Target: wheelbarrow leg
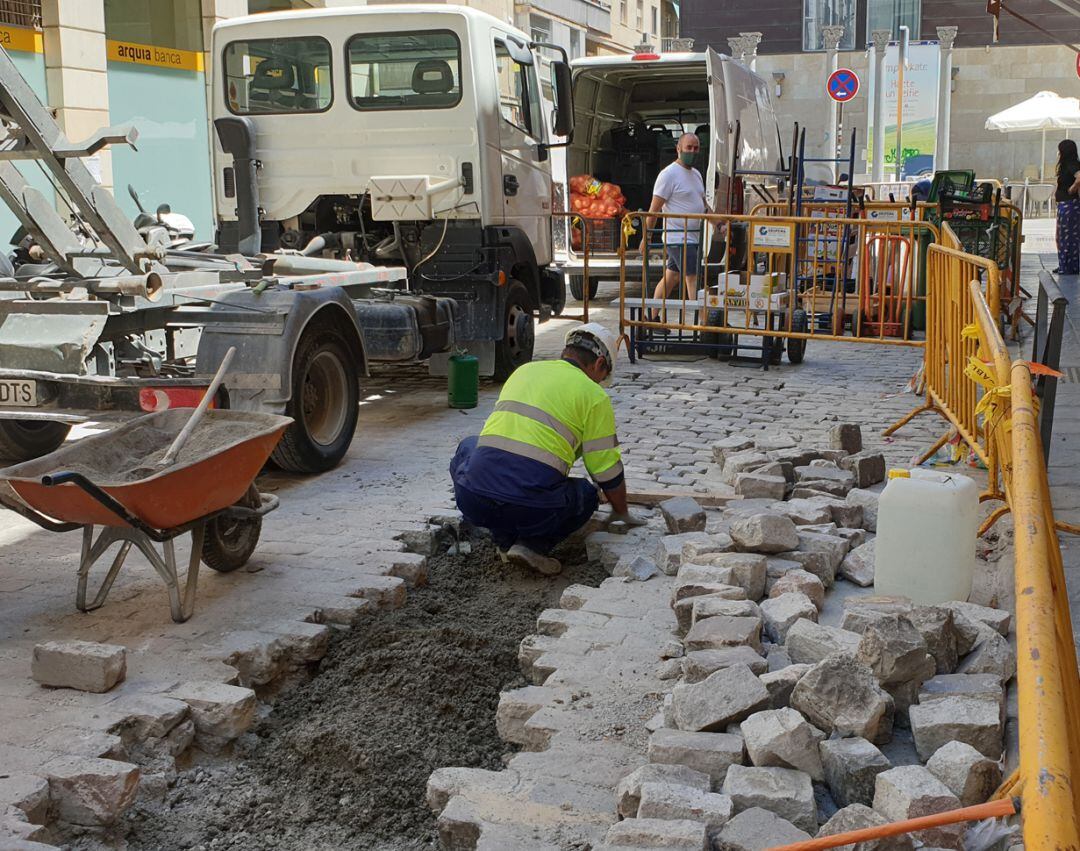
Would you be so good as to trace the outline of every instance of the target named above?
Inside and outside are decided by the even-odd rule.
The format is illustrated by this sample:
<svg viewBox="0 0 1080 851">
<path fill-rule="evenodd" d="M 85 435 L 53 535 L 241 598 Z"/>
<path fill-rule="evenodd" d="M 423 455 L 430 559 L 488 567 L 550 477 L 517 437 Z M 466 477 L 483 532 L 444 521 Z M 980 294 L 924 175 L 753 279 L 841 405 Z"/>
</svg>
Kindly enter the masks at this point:
<svg viewBox="0 0 1080 851">
<path fill-rule="evenodd" d="M 83 537 L 80 564 L 78 571 L 77 600 L 77 608 L 84 613 L 100 608 L 104 604 L 112 585 L 130 550 L 131 543 L 122 532 L 117 534 L 118 530 L 108 527 L 103 528 L 95 542 L 93 538 L 94 526 L 83 526 Z M 112 544 L 119 539 L 122 543 L 92 602 L 87 604 L 86 600 L 88 577 L 90 569 Z"/>
<path fill-rule="evenodd" d="M 163 544 L 164 557 L 158 554 L 149 538 L 136 530 L 131 531 L 132 540 L 156 570 L 166 585 L 168 592 L 172 619 L 178 623 L 185 622 L 193 613 L 202 548 L 205 532 L 205 521 L 191 528 L 192 548 L 188 567 L 183 596 L 180 593 L 180 584 L 177 571 L 174 539 L 166 540 Z"/>
</svg>

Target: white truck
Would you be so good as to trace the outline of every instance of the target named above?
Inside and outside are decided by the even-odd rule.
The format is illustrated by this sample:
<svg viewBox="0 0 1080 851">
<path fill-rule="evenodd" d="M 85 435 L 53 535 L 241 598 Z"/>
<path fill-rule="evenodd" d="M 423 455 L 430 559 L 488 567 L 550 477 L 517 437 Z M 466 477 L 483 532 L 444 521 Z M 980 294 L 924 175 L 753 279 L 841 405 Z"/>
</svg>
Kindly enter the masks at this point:
<svg viewBox="0 0 1080 851">
<path fill-rule="evenodd" d="M 393 5 L 262 14 L 220 22 L 213 32 L 212 116 L 215 124 L 214 189 L 220 250 L 249 254 L 281 250 L 406 268 L 409 293 L 453 299 L 455 344 L 480 357 L 481 373 L 503 378 L 532 355 L 535 322 L 560 312 L 565 301 L 564 279 L 553 263 L 551 149 L 572 133 L 573 111 L 567 62 L 549 64 L 555 113 L 546 116 L 537 48 L 522 32 L 482 12 L 452 5 Z"/>
<path fill-rule="evenodd" d="M 760 173 L 753 182 L 770 183 L 763 173 L 781 170 L 778 128 L 767 81 L 742 63 L 709 48 L 705 52 L 586 57 L 572 62 L 572 89 L 574 104 L 574 130 L 572 142 L 565 151 L 564 197 L 569 197 L 565 183 L 572 175 L 585 174 L 621 186 L 629 210 L 648 210 L 657 173 L 674 160 L 676 142 L 683 131 L 699 135 L 702 149 L 697 164 L 703 175 L 708 200 L 717 212 L 737 212 L 744 186 L 731 187 L 734 170 Z M 574 298 L 582 298 L 584 265 L 581 253 L 564 237 L 560 239 L 560 262 Z M 593 248 L 589 257 L 590 296 L 594 296 L 600 278 L 618 278 L 620 261 L 616 251 Z M 636 252 L 627 256 L 627 271 L 640 275 Z M 736 197 L 736 209 L 728 209 L 730 197 Z M 629 247 L 635 247 L 640 235 L 634 237 Z M 738 138 L 738 157 L 733 151 Z"/>
</svg>

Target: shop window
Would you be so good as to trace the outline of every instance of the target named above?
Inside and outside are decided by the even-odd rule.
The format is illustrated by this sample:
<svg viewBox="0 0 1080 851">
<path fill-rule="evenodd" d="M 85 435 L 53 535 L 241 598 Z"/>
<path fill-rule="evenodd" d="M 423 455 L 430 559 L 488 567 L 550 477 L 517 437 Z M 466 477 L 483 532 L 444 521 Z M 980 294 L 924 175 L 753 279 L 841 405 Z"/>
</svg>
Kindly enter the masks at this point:
<svg viewBox="0 0 1080 851">
<path fill-rule="evenodd" d="M 204 50 L 203 41 L 201 9 L 199 0 L 104 0 L 104 10 L 106 37 L 110 40 L 174 48 L 195 52 Z"/>
<path fill-rule="evenodd" d="M 868 0 L 867 11 L 866 43 L 871 44 L 871 33 L 876 30 L 889 30 L 894 40 L 898 39 L 901 25 L 909 28 L 911 40 L 918 40 L 920 36 L 921 12 L 921 0 Z"/>
<path fill-rule="evenodd" d="M 355 35 L 347 44 L 350 101 L 357 109 L 428 109 L 453 107 L 460 102 L 462 93 L 461 74 L 461 47 L 457 36 L 450 31 L 435 30 L 409 33 L 382 33 Z"/>
<path fill-rule="evenodd" d="M 826 26 L 839 25 L 845 28 L 839 44 L 839 50 L 855 50 L 856 0 L 804 0 L 804 13 L 803 46 L 804 51 L 820 51 L 824 49 L 822 29 Z"/>
<path fill-rule="evenodd" d="M 332 104 L 332 88 L 330 68 L 330 46 L 327 40 L 317 37 L 246 40 L 230 42 L 224 52 L 226 99 L 232 112 L 243 115 L 322 112 Z"/>
</svg>

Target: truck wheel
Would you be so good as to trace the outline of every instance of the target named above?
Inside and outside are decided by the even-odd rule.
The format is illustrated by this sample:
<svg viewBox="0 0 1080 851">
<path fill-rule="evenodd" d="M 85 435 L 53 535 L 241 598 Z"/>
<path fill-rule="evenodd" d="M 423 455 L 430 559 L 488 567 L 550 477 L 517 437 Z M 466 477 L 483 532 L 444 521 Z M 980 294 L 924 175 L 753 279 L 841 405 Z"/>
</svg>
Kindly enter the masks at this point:
<svg viewBox="0 0 1080 851">
<path fill-rule="evenodd" d="M 48 421 L 0 419 L 0 458 L 13 462 L 23 462 L 43 456 L 57 449 L 65 440 L 70 430 L 70 425 L 64 423 Z"/>
<path fill-rule="evenodd" d="M 292 394 L 284 412 L 295 420 L 286 430 L 271 458 L 282 470 L 306 473 L 319 473 L 334 468 L 346 453 L 355 431 L 358 417 L 359 392 L 357 367 L 350 356 L 348 344 L 341 331 L 331 326 L 323 325 L 307 330 L 301 338 L 293 365 Z"/>
<path fill-rule="evenodd" d="M 494 378 L 498 381 L 504 381 L 520 366 L 532 360 L 535 337 L 534 324 L 528 293 L 524 286 L 519 281 L 511 281 L 507 295 L 504 316 L 504 334 L 502 339 L 496 343 L 495 350 Z"/>
<path fill-rule="evenodd" d="M 584 277 L 580 275 L 568 275 L 568 283 L 571 295 L 576 301 L 584 301 Z M 594 277 L 590 277 L 589 288 L 589 298 L 591 302 L 597 296 L 599 281 Z"/>
</svg>

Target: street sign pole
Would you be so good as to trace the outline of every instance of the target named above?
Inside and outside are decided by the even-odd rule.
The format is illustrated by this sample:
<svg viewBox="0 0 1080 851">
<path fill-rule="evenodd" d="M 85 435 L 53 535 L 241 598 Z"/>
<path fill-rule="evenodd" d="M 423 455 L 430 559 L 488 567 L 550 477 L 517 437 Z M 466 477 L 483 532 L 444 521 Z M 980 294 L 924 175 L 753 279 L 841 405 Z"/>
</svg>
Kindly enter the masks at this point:
<svg viewBox="0 0 1080 851">
<path fill-rule="evenodd" d="M 903 181 L 904 160 L 902 142 L 903 109 L 904 91 L 904 74 L 907 57 L 909 30 L 908 26 L 901 26 L 898 53 L 897 123 L 896 142 L 896 178 L 899 183 Z"/>
</svg>

